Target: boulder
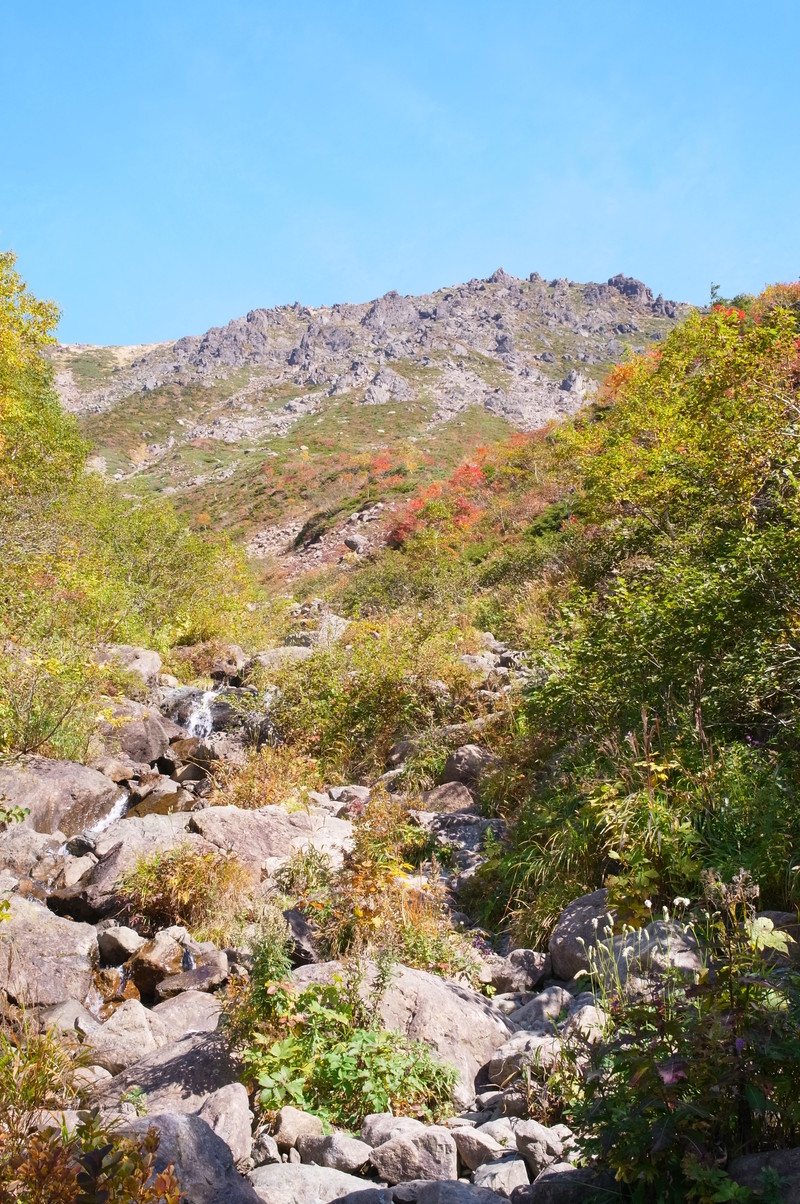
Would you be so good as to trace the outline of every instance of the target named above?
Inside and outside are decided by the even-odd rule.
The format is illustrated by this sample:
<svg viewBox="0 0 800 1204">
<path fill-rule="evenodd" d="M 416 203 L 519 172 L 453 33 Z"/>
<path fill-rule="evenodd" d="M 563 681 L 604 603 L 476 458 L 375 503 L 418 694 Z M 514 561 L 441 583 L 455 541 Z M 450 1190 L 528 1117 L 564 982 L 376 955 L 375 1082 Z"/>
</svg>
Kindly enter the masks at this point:
<svg viewBox="0 0 800 1204">
<path fill-rule="evenodd" d="M 485 997 L 468 988 L 424 971 L 398 966 L 380 1004 L 381 1019 L 387 1028 L 398 1030 L 429 1045 L 441 1060 L 455 1067 L 459 1074 L 454 1099 L 463 1106 L 468 1106 L 474 1097 L 474 1084 L 477 1073 L 509 1035 L 513 1028 L 505 1015 Z M 341 968 L 337 963 L 322 963 L 317 965 L 300 967 L 293 975 L 300 985 L 313 981 L 330 981 Z M 372 966 L 367 977 L 373 978 L 375 971 Z"/>
<path fill-rule="evenodd" d="M 267 1204 L 332 1204 L 334 1200 L 350 1201 L 354 1204 L 391 1204 L 391 1193 L 377 1189 L 362 1179 L 331 1168 L 307 1164 L 283 1164 L 279 1163 L 259 1166 L 248 1174 L 248 1178 L 257 1194 L 257 1198 Z"/>
<path fill-rule="evenodd" d="M 168 1031 L 158 1017 L 143 1006 L 138 1000 L 130 999 L 120 1004 L 107 1021 L 87 1036 L 86 1045 L 91 1051 L 93 1061 L 106 1069 L 113 1075 L 117 1075 L 150 1053 L 167 1044 Z"/>
<path fill-rule="evenodd" d="M 764 1187 L 764 1172 L 769 1170 L 778 1176 L 781 1182 L 780 1199 L 784 1204 L 800 1204 L 800 1147 L 739 1156 L 731 1160 L 727 1167 L 728 1175 L 740 1186 L 756 1191 Z"/>
<path fill-rule="evenodd" d="M 97 939 L 100 958 L 105 966 L 120 966 L 146 944 L 146 939 L 129 927 L 121 926 L 113 926 L 98 932 Z"/>
<path fill-rule="evenodd" d="M 482 1164 L 474 1173 L 474 1182 L 476 1186 L 487 1188 L 508 1199 L 516 1188 L 527 1186 L 530 1182 L 525 1162 L 520 1158 L 513 1155 L 507 1155 L 496 1161 Z"/>
<path fill-rule="evenodd" d="M 217 1029 L 222 1011 L 222 1002 L 219 997 L 192 990 L 188 990 L 182 993 L 157 1004 L 152 1010 L 167 1028 L 170 1043 L 190 1034 L 212 1032 Z"/>
<path fill-rule="evenodd" d="M 231 851 L 242 860 L 260 869 L 265 866 L 274 869 L 287 860 L 298 850 L 311 846 L 329 854 L 334 864 L 341 862 L 344 849 L 349 847 L 352 831 L 349 821 L 337 819 L 322 811 L 299 811 L 290 813 L 279 806 L 268 806 L 256 811 L 227 806 L 210 808 L 193 814 L 190 821 L 190 829 L 218 848 Z"/>
<path fill-rule="evenodd" d="M 556 1062 L 562 1046 L 558 1037 L 541 1035 L 521 1030 L 503 1044 L 492 1056 L 487 1068 L 489 1082 L 503 1088 L 521 1077 L 524 1066 L 549 1074 Z"/>
<path fill-rule="evenodd" d="M 121 644 L 107 644 L 101 646 L 95 653 L 95 663 L 100 664 L 115 663 L 140 677 L 143 683 L 148 686 L 155 685 L 162 667 L 162 661 L 160 655 L 155 651 L 136 646 Z"/>
<path fill-rule="evenodd" d="M 303 1136 L 321 1136 L 323 1132 L 323 1124 L 320 1118 L 295 1107 L 288 1105 L 280 1109 L 276 1115 L 273 1135 L 279 1148 L 283 1151 L 296 1147 L 299 1138 Z"/>
<path fill-rule="evenodd" d="M 252 1142 L 251 1130 L 253 1118 L 246 1089 L 242 1083 L 232 1083 L 220 1088 L 208 1096 L 198 1114 L 209 1126 L 228 1146 L 237 1165 L 250 1157 Z"/>
<path fill-rule="evenodd" d="M 497 758 L 488 750 L 476 744 L 465 744 L 456 749 L 449 757 L 445 765 L 442 777 L 442 783 L 460 782 L 466 785 L 476 785 L 484 772 L 495 767 L 498 763 Z"/>
<path fill-rule="evenodd" d="M 564 1153 L 563 1141 L 555 1131 L 532 1119 L 519 1121 L 515 1126 L 515 1137 L 517 1150 L 527 1164 L 534 1179 L 547 1167 L 562 1160 Z"/>
<path fill-rule="evenodd" d="M 490 962 L 492 969 L 491 982 L 497 993 L 519 993 L 533 991 L 550 972 L 550 960 L 548 955 L 543 952 L 524 948 L 520 948 L 511 951 L 506 958 Z"/>
<path fill-rule="evenodd" d="M 490 1135 L 468 1126 L 464 1126 L 453 1130 L 453 1136 L 457 1149 L 460 1161 L 469 1171 L 474 1171 L 483 1164 L 495 1161 L 506 1152 L 505 1148 Z"/>
<path fill-rule="evenodd" d="M 549 948 L 554 976 L 567 982 L 579 973 L 589 969 L 588 949 L 594 946 L 607 935 L 606 930 L 613 926 L 613 916 L 609 920 L 608 891 L 604 888 L 578 898 L 571 903 L 562 911 L 549 943 Z"/>
<path fill-rule="evenodd" d="M 37 1017 L 43 1032 L 53 1028 L 65 1032 L 76 1032 L 82 1036 L 86 1036 L 100 1027 L 100 1023 L 78 1000 L 70 999 L 55 1005 L 40 1010 Z"/>
<path fill-rule="evenodd" d="M 422 797 L 422 801 L 424 810 L 436 813 L 451 813 L 466 812 L 478 814 L 479 809 L 469 789 L 461 781 L 450 781 L 425 792 Z"/>
<path fill-rule="evenodd" d="M 427 1126 L 420 1131 L 397 1137 L 373 1149 L 371 1155 L 371 1164 L 380 1177 L 391 1185 L 415 1179 L 455 1179 L 457 1175 L 457 1150 L 452 1134 L 443 1126 Z"/>
<path fill-rule="evenodd" d="M 54 1005 L 68 999 L 84 1001 L 92 984 L 92 976 L 98 957 L 96 932 L 91 926 L 59 918 L 42 905 L 15 894 L 10 900 L 10 911 L 7 921 L 0 924 L 0 991 L 14 1002 L 27 1007 Z"/>
<path fill-rule="evenodd" d="M 599 1177 L 595 1171 L 587 1168 L 578 1169 L 567 1162 L 556 1162 L 544 1169 L 530 1186 L 516 1189 L 512 1198 L 514 1204 L 585 1204 L 594 1199 L 614 1200 L 620 1199 L 619 1186 L 611 1177 Z"/>
<path fill-rule="evenodd" d="M 361 1127 L 361 1139 L 373 1148 L 379 1146 L 398 1137 L 419 1132 L 425 1127 L 422 1122 L 413 1117 L 403 1116 L 395 1116 L 390 1113 L 368 1114 L 363 1120 Z"/>
<path fill-rule="evenodd" d="M 616 975 L 609 975 L 613 980 L 617 975 L 623 985 L 629 977 L 641 978 L 654 974 L 662 975 L 668 969 L 675 970 L 692 981 L 702 972 L 704 966 L 696 936 L 690 927 L 675 921 L 655 920 L 645 927 L 614 939 L 610 947 L 616 967 Z"/>
<path fill-rule="evenodd" d="M 334 1133 L 326 1135 L 305 1134 L 298 1138 L 296 1146 L 303 1162 L 331 1168 L 348 1173 L 357 1173 L 368 1163 L 372 1150 L 367 1143 L 342 1133 Z"/>
<path fill-rule="evenodd" d="M 169 738 L 158 709 L 127 699 L 122 699 L 106 705 L 96 728 L 92 743 L 99 746 L 93 755 L 129 758 L 133 763 L 154 764 L 169 748 Z"/>
<path fill-rule="evenodd" d="M 148 1096 L 148 1106 L 151 1111 L 163 1110 L 175 1113 L 195 1113 L 202 1107 L 209 1095 L 239 1079 L 239 1069 L 222 1034 L 217 1032 L 200 1032 L 165 1044 L 144 1056 L 95 1092 L 93 1102 L 102 1108 L 116 1109 L 123 1095 L 134 1086 L 141 1088 Z M 161 1019 L 154 1009 L 149 1015 Z"/>
<path fill-rule="evenodd" d="M 143 1137 L 152 1125 L 158 1130 L 160 1138 L 155 1165 L 156 1172 L 161 1172 L 171 1164 L 180 1183 L 181 1197 L 191 1204 L 257 1204 L 260 1198 L 249 1182 L 237 1173 L 231 1149 L 200 1116 L 169 1113 L 158 1113 L 131 1122 L 121 1131 L 127 1135 Z"/>
<path fill-rule="evenodd" d="M 444 1181 L 440 1180 L 420 1184 L 414 1195 L 416 1204 L 499 1204 L 502 1197 L 485 1187 L 476 1186 L 462 1181 Z M 403 1198 L 398 1188 L 394 1193 L 394 1200 L 400 1202 Z"/>
<path fill-rule="evenodd" d="M 229 975 L 229 963 L 225 953 L 216 949 L 200 953 L 195 957 L 196 966 L 186 971 L 166 977 L 159 982 L 155 989 L 156 999 L 165 1000 L 187 991 L 198 992 L 208 992 L 226 981 Z"/>
<path fill-rule="evenodd" d="M 288 645 L 263 651 L 255 655 L 249 663 L 246 671 L 249 672 L 256 664 L 268 670 L 280 670 L 287 666 L 302 662 L 314 655 L 314 648 Z"/>
<path fill-rule="evenodd" d="M 24 826 L 42 833 L 62 832 L 68 838 L 99 822 L 109 813 L 121 792 L 116 784 L 95 770 L 81 764 L 35 756 L 0 766 L 0 797 L 6 804 L 23 807 L 28 812 L 23 821 Z"/>
<path fill-rule="evenodd" d="M 526 1004 L 512 1013 L 511 1019 L 518 1029 L 536 1033 L 551 1035 L 555 1030 L 555 1022 L 561 1013 L 569 1011 L 573 998 L 565 988 L 554 984 L 538 993 Z"/>
<path fill-rule="evenodd" d="M 158 984 L 165 978 L 180 974 L 183 966 L 184 950 L 180 944 L 163 930 L 141 946 L 125 964 L 125 970 L 129 979 L 133 981 L 143 998 L 152 999 L 155 995 Z"/>
<path fill-rule="evenodd" d="M 18 823 L 14 823 L 5 831 L 0 833 L 0 861 L 4 869 L 20 877 L 36 877 L 37 867 L 43 862 L 49 865 L 64 842 L 64 834 L 60 832 L 53 834 L 42 833 Z M 0 786 L 0 798 L 2 798 L 2 790 Z"/>
</svg>

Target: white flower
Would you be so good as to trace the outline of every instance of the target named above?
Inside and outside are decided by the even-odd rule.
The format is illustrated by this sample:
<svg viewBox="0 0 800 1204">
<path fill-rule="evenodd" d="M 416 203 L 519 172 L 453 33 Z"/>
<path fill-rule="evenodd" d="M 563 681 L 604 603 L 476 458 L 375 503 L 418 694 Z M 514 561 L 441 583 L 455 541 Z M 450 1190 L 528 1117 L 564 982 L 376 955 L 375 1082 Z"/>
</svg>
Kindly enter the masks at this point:
<svg viewBox="0 0 800 1204">
<path fill-rule="evenodd" d="M 676 907 L 688 907 L 690 904 L 690 899 L 686 897 L 678 896 L 673 901 L 673 905 Z"/>
<path fill-rule="evenodd" d="M 645 899 L 644 902 L 645 907 L 649 909 L 650 910 L 652 910 L 652 901 L 649 899 Z"/>
</svg>

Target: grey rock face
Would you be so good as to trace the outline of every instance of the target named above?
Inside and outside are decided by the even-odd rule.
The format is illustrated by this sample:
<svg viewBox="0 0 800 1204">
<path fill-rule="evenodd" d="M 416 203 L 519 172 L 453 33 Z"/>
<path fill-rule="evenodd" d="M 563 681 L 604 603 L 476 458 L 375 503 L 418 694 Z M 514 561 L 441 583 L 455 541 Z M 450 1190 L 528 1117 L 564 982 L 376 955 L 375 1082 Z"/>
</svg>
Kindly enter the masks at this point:
<svg viewBox="0 0 800 1204">
<path fill-rule="evenodd" d="M 507 1155 L 497 1161 L 481 1165 L 476 1171 L 474 1177 L 475 1186 L 485 1187 L 508 1199 L 516 1188 L 527 1186 L 529 1181 L 526 1165 L 522 1158 L 518 1158 L 513 1155 Z"/>
<path fill-rule="evenodd" d="M 239 1164 L 250 1156 L 252 1141 L 251 1128 L 253 1119 L 246 1090 L 242 1083 L 232 1083 L 220 1088 L 208 1096 L 198 1114 L 209 1126 L 230 1148 L 235 1163 Z"/>
<path fill-rule="evenodd" d="M 372 1150 L 367 1143 L 342 1133 L 334 1133 L 326 1135 L 317 1135 L 309 1134 L 300 1136 L 297 1141 L 297 1148 L 303 1162 L 331 1168 L 348 1173 L 355 1173 L 361 1170 L 369 1161 Z"/>
<path fill-rule="evenodd" d="M 454 1179 L 457 1175 L 457 1149 L 451 1133 L 445 1128 L 438 1126 L 428 1126 L 419 1132 L 397 1137 L 373 1149 L 371 1156 L 371 1164 L 380 1177 L 391 1185 L 415 1179 Z"/>
<path fill-rule="evenodd" d="M 573 978 L 576 974 L 589 968 L 587 949 L 596 945 L 599 939 L 603 939 L 605 927 L 610 923 L 607 917 L 609 911 L 607 890 L 601 889 L 574 900 L 561 914 L 549 942 L 553 974 L 560 979 L 567 981 Z"/>
<path fill-rule="evenodd" d="M 288 1104 L 279 1110 L 276 1117 L 273 1135 L 278 1146 L 283 1151 L 296 1147 L 299 1138 L 303 1136 L 321 1136 L 323 1132 L 323 1124 L 319 1117 L 305 1112 Z"/>
<path fill-rule="evenodd" d="M 161 656 L 155 651 L 136 646 L 119 644 L 108 644 L 100 647 L 95 654 L 95 660 L 97 664 L 115 663 L 140 677 L 145 685 L 151 686 L 156 684 L 162 665 Z"/>
<path fill-rule="evenodd" d="M 756 1190 L 763 1187 L 762 1173 L 770 1167 L 781 1179 L 781 1200 L 786 1204 L 800 1204 L 800 1148 L 763 1153 L 740 1156 L 732 1160 L 727 1167 L 728 1172 L 732 1179 L 741 1186 Z"/>
<path fill-rule="evenodd" d="M 460 782 L 466 785 L 475 785 L 483 773 L 497 765 L 497 759 L 492 753 L 476 744 L 466 744 L 455 750 L 450 756 L 447 761 L 442 775 L 443 783 Z"/>
<path fill-rule="evenodd" d="M 373 1188 L 362 1179 L 331 1168 L 305 1164 L 279 1164 L 262 1165 L 250 1172 L 248 1178 L 256 1192 L 257 1198 L 267 1204 L 331 1204 L 335 1200 L 351 1200 L 360 1204 L 390 1204 L 391 1198 L 390 1193 Z"/>
<path fill-rule="evenodd" d="M 174 1113 L 196 1113 L 203 1105 L 207 1097 L 219 1089 L 239 1080 L 238 1068 L 221 1034 L 214 1032 L 189 1034 L 180 1040 L 170 1042 L 141 1057 L 95 1093 L 94 1102 L 105 1108 L 116 1108 L 123 1094 L 134 1086 L 141 1088 L 148 1096 L 148 1107 L 151 1112 L 162 1110 Z M 154 1009 L 148 1015 L 160 1022 L 158 1015 Z"/>
<path fill-rule="evenodd" d="M 506 1151 L 504 1147 L 487 1133 L 468 1127 L 453 1129 L 453 1136 L 457 1149 L 460 1162 L 470 1171 L 474 1171 L 484 1163 L 493 1162 L 502 1156 Z"/>
<path fill-rule="evenodd" d="M 420 1185 L 415 1196 L 416 1204 L 498 1204 L 502 1197 L 487 1188 L 459 1181 L 436 1181 Z M 394 1196 L 395 1200 L 403 1199 L 396 1190 Z"/>
<path fill-rule="evenodd" d="M 478 813 L 478 808 L 472 795 L 465 785 L 459 781 L 446 782 L 423 794 L 422 799 L 424 809 L 436 813 L 450 813 L 467 812 Z"/>
<path fill-rule="evenodd" d="M 182 1114 L 162 1113 L 136 1120 L 125 1126 L 124 1132 L 141 1137 L 145 1135 L 152 1124 L 160 1134 L 155 1168 L 158 1173 L 172 1163 L 183 1194 L 193 1204 L 257 1204 L 260 1198 L 249 1182 L 237 1173 L 230 1148 L 200 1116 Z"/>
<path fill-rule="evenodd" d="M 13 1001 L 27 1007 L 54 1005 L 68 999 L 84 1000 L 92 983 L 92 973 L 98 959 L 96 931 L 90 925 L 61 919 L 40 904 L 15 894 L 11 899 L 9 919 L 0 926 L 0 989 Z"/>
<path fill-rule="evenodd" d="M 412 1117 L 396 1117 L 390 1113 L 367 1114 L 362 1123 L 361 1130 L 362 1140 L 373 1148 L 401 1136 L 420 1132 L 424 1127 L 422 1122 Z"/>
<path fill-rule="evenodd" d="M 539 993 L 527 1004 L 512 1014 L 512 1020 L 519 1028 L 527 1031 L 550 1035 L 554 1033 L 554 1022 L 562 1012 L 567 1011 L 572 1003 L 572 997 L 563 987 L 552 985 Z"/>
<path fill-rule="evenodd" d="M 145 944 L 146 940 L 132 929 L 125 926 L 115 926 L 99 932 L 97 938 L 100 957 L 104 965 L 111 966 L 119 966 L 125 962 Z"/>
<path fill-rule="evenodd" d="M 119 786 L 95 770 L 73 762 L 53 760 L 38 756 L 24 759 L 13 764 L 0 766 L 0 795 L 7 804 L 26 808 L 29 813 L 23 821 L 23 825 L 42 833 L 62 832 L 67 837 L 77 834 L 105 817 L 120 794 Z"/>
<path fill-rule="evenodd" d="M 103 746 L 96 751 L 114 757 L 128 757 L 133 763 L 154 764 L 169 748 L 169 738 L 158 709 L 127 699 L 109 704 L 106 709 L 109 714 L 98 723 L 95 739 Z"/>
<path fill-rule="evenodd" d="M 547 1167 L 561 1160 L 564 1152 L 563 1143 L 558 1134 L 534 1120 L 518 1121 L 515 1127 L 515 1136 L 517 1148 L 535 1178 Z"/>
<path fill-rule="evenodd" d="M 89 1035 L 86 1044 L 91 1048 L 93 1061 L 106 1069 L 113 1075 L 118 1074 L 167 1043 L 168 1037 L 167 1029 L 156 1015 L 148 1010 L 137 1000 L 130 999 L 122 1003 L 103 1024 Z"/>
<path fill-rule="evenodd" d="M 211 808 L 191 815 L 191 829 L 218 848 L 229 849 L 242 860 L 261 867 L 272 862 L 274 868 L 297 850 L 311 845 L 329 854 L 334 862 L 341 860 L 343 850 L 349 845 L 352 829 L 349 821 L 337 819 L 324 812 L 288 812 L 278 806 L 268 806 L 256 812 L 230 806 Z"/>
<path fill-rule="evenodd" d="M 188 990 L 156 1005 L 152 1010 L 167 1028 L 170 1043 L 195 1033 L 212 1032 L 217 1029 L 222 1009 L 222 1002 L 218 996 L 192 990 Z"/>
</svg>

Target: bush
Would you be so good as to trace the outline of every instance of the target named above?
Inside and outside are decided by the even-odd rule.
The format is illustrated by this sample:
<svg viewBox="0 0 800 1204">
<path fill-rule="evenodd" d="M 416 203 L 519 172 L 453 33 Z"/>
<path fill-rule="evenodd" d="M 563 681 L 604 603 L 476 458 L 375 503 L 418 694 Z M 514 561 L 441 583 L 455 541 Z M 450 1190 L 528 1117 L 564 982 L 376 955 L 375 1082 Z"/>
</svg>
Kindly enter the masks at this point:
<svg viewBox="0 0 800 1204">
<path fill-rule="evenodd" d="M 243 1059 L 260 1107 L 271 1114 L 288 1103 L 320 1116 L 329 1123 L 357 1129 L 366 1114 L 385 1111 L 435 1120 L 447 1114 L 451 1104 L 456 1071 L 438 1062 L 425 1044 L 379 1026 L 378 1008 L 392 970 L 386 963 L 378 967 L 371 990 L 364 991 L 364 969 L 353 962 L 331 984 L 313 984 L 299 992 L 289 980 L 288 957 L 271 943 L 256 950 L 249 983 L 236 985 L 231 992 L 229 1025 L 232 1039 L 243 1051 Z"/>
<path fill-rule="evenodd" d="M 750 1199 L 724 1175 L 725 1162 L 739 1154 L 795 1146 L 800 1138 L 800 992 L 796 973 L 789 966 L 786 937 L 773 929 L 770 920 L 755 918 L 753 901 L 759 892 L 745 873 L 726 885 L 714 874 L 704 878 L 708 913 L 696 924 L 710 965 L 697 986 L 689 986 L 674 972 L 650 981 L 648 995 L 605 994 L 601 1002 L 613 1020 L 604 1040 L 573 1056 L 571 1073 L 562 1066 L 554 1081 L 565 1097 L 564 1119 L 577 1130 L 584 1157 L 612 1170 L 626 1189 L 625 1199 L 672 1204 L 687 1200 L 710 1201 Z"/>
<path fill-rule="evenodd" d="M 82 1094 L 75 1077 L 79 1061 L 54 1030 L 40 1036 L 24 1025 L 15 1036 L 10 1029 L 0 1032 L 0 1201 L 51 1204 L 180 1204 L 179 1186 L 171 1167 L 155 1176 L 154 1169 L 158 1132 L 151 1128 L 145 1138 L 133 1140 L 120 1135 L 94 1111 L 79 1111 L 76 1126 L 69 1131 L 55 1123 L 46 1124 L 46 1114 L 82 1106 Z"/>
<path fill-rule="evenodd" d="M 161 851 L 139 859 L 133 869 L 124 876 L 120 889 L 127 913 L 136 924 L 152 932 L 177 924 L 184 925 L 199 939 L 225 944 L 232 929 L 241 927 L 252 905 L 253 876 L 247 867 L 234 855 L 218 851 L 199 851 L 185 844 L 167 851 Z"/>
</svg>

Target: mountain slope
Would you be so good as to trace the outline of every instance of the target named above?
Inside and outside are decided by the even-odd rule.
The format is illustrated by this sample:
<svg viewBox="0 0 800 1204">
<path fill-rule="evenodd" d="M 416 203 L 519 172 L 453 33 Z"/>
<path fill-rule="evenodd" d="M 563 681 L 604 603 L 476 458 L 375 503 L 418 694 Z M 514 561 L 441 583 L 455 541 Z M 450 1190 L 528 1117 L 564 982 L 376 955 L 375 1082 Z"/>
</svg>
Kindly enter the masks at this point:
<svg viewBox="0 0 800 1204">
<path fill-rule="evenodd" d="M 254 550 L 270 550 L 316 511 L 381 499 L 448 470 L 473 448 L 513 429 L 532 429 L 577 410 L 590 397 L 612 363 L 663 338 L 689 307 L 656 298 L 643 283 L 619 275 L 603 285 L 513 278 L 500 269 L 490 277 L 415 298 L 391 293 L 370 303 L 311 309 L 298 305 L 258 310 L 204 334 L 144 348 L 59 347 L 54 353 L 60 395 L 96 448 L 95 466 L 138 490 L 170 493 L 180 509 L 196 520 L 249 537 Z"/>
</svg>

